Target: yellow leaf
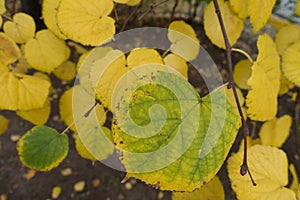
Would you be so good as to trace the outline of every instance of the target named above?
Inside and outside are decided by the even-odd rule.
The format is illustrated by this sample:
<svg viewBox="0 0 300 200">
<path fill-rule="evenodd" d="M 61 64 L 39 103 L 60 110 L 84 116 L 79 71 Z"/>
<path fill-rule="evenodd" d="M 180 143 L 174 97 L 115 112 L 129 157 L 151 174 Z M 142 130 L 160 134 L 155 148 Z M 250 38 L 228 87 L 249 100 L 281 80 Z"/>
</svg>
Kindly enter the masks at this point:
<svg viewBox="0 0 300 200">
<path fill-rule="evenodd" d="M 248 174 L 242 177 L 239 172 L 240 170 L 241 163 L 243 159 L 243 152 L 239 152 L 231 156 L 228 161 L 228 171 L 232 186 L 233 189 L 236 193 L 238 199 L 249 200 L 258 200 L 256 199 L 272 200 L 276 199 L 295 200 L 296 198 L 295 193 L 291 190 L 285 187 L 288 183 L 288 161 L 286 155 L 283 151 L 278 148 L 260 145 L 256 145 L 248 148 L 248 160 L 249 168 L 253 177 L 257 184 L 256 186 L 253 186 Z"/>
<path fill-rule="evenodd" d="M 280 86 L 279 95 L 283 95 L 287 93 L 289 90 L 290 89 L 294 87 L 294 84 L 287 79 L 282 73 L 281 75 L 280 82 Z"/>
<path fill-rule="evenodd" d="M 249 148 L 255 145 L 260 144 L 261 144 L 261 139 L 259 138 L 253 139 L 249 136 L 247 136 L 247 148 Z M 242 151 L 243 153 L 244 149 L 244 140 L 242 140 L 240 144 L 238 152 L 239 150 L 239 152 Z"/>
<path fill-rule="evenodd" d="M 84 158 L 92 161 L 96 161 L 97 159 L 89 152 L 81 141 L 79 136 L 77 134 L 75 137 L 75 146 L 77 151 L 80 156 Z"/>
<path fill-rule="evenodd" d="M 188 66 L 185 60 L 179 56 L 175 54 L 171 53 L 172 54 L 168 54 L 163 60 L 165 64 L 166 65 L 173 68 L 179 72 L 187 81 L 188 77 Z"/>
<path fill-rule="evenodd" d="M 0 0 L 0 14 L 4 14 L 2 13 L 6 12 L 5 1 L 6 0 Z M 0 18 L 1 18 L 1 17 L 0 16 Z"/>
<path fill-rule="evenodd" d="M 290 128 L 292 123 L 292 118 L 288 115 L 284 115 L 279 118 L 275 118 L 271 120 L 264 123 L 261 128 L 259 135 L 261 139 L 263 145 L 268 145 L 276 147 L 281 147 L 289 135 Z"/>
<path fill-rule="evenodd" d="M 225 198 L 224 190 L 221 182 L 218 177 L 219 176 L 215 176 L 211 181 L 206 184 L 201 188 L 192 192 L 173 192 L 172 195 L 172 200 L 200 200 L 198 199 L 205 200 L 224 200 Z"/>
<path fill-rule="evenodd" d="M 26 43 L 26 42 L 34 37 L 36 28 L 35 25 L 34 19 L 29 15 L 24 13 L 16 13 L 13 17 L 13 21 L 8 21 L 5 23 L 3 28 L 5 33 L 10 37 L 17 43 Z"/>
<path fill-rule="evenodd" d="M 252 66 L 252 72 L 251 76 L 248 80 L 247 84 L 251 87 L 247 96 L 246 103 L 248 108 L 247 113 L 252 120 L 263 121 L 270 120 L 274 118 L 277 112 L 277 96 L 279 91 L 280 85 L 280 59 L 276 49 L 275 45 L 272 40 L 267 34 L 264 34 L 259 36 L 257 44 L 259 52 L 257 59 Z"/>
<path fill-rule="evenodd" d="M 122 4 L 125 4 L 130 6 L 134 6 L 138 4 L 138 2 L 139 4 L 141 0 L 114 0 L 114 2 Z"/>
<path fill-rule="evenodd" d="M 300 47 L 300 41 L 298 41 L 287 48 L 284 52 L 282 56 L 282 69 L 283 73 L 287 79 L 298 86 L 300 86 L 300 51 L 299 53 Z"/>
<path fill-rule="evenodd" d="M 294 164 L 290 164 L 289 167 L 289 169 L 292 175 L 293 179 L 291 184 L 290 185 L 290 189 L 291 189 L 296 193 L 297 193 L 299 186 L 298 180 L 299 181 L 296 170 Z"/>
<path fill-rule="evenodd" d="M 225 27 L 227 32 L 229 41 L 231 45 L 234 45 L 240 36 L 244 26 L 243 20 L 242 20 L 235 15 L 232 11 L 229 6 L 229 2 L 224 2 L 224 0 L 220 0 L 219 3 L 220 8 L 224 22 Z M 223 37 L 218 19 L 215 10 L 213 3 L 212 1 L 207 7 L 205 10 L 204 15 L 204 29 L 206 34 L 212 42 L 215 45 L 221 48 L 225 49 L 225 45 Z"/>
<path fill-rule="evenodd" d="M 83 2 L 80 0 L 61 0 L 58 11 L 57 15 L 58 25 L 61 31 L 69 38 L 84 45 L 88 45 L 95 46 L 100 45 L 107 42 L 112 38 L 115 33 L 114 19 L 108 16 L 113 8 L 113 4 L 112 0 L 87 0 Z"/>
<path fill-rule="evenodd" d="M 16 112 L 17 114 L 18 115 L 24 119 L 27 120 L 36 125 L 41 125 L 45 124 L 48 120 L 50 113 L 50 101 L 47 99 L 43 107 L 41 108 L 34 109 L 30 110 L 20 110 Z"/>
<path fill-rule="evenodd" d="M 242 89 L 249 90 L 250 88 L 250 87 L 247 83 L 247 82 L 251 75 L 251 69 L 252 63 L 247 59 L 246 59 L 238 62 L 234 67 L 233 77 L 235 82 L 238 87 Z"/>
<path fill-rule="evenodd" d="M 68 126 L 73 125 L 70 127 L 72 131 L 77 132 L 77 129 L 80 124 L 80 119 L 83 119 L 84 115 L 94 106 L 95 102 L 94 98 L 83 89 L 81 85 L 77 85 L 65 91 L 61 97 L 59 103 L 59 110 L 61 118 L 65 123 Z M 104 109 L 102 105 L 97 104 L 95 108 L 92 110 L 87 118 L 92 119 L 93 115 L 96 113 L 97 118 L 97 122 L 101 125 L 103 125 L 106 120 L 106 114 Z M 73 124 L 75 120 L 79 120 L 76 123 L 76 128 Z"/>
<path fill-rule="evenodd" d="M 5 117 L 2 115 L 0 115 L 0 135 L 2 135 L 7 129 L 9 124 L 9 120 Z"/>
<path fill-rule="evenodd" d="M 296 15 L 300 16 L 300 1 L 298 0 L 296 3 L 295 7 L 295 11 L 294 12 Z"/>
<path fill-rule="evenodd" d="M 59 195 L 60 196 L 62 189 L 60 186 L 56 186 L 52 188 L 52 192 L 51 195 L 52 199 L 58 199 Z"/>
<path fill-rule="evenodd" d="M 77 43 L 72 41 L 69 41 L 67 42 L 68 46 L 73 47 L 78 54 L 83 54 L 87 52 L 87 49 L 83 46 Z"/>
<path fill-rule="evenodd" d="M 196 34 L 193 28 L 188 24 L 181 20 L 177 21 L 174 21 L 169 25 L 168 30 L 168 37 L 171 42 L 170 51 L 171 49 L 172 53 L 176 54 L 184 59 L 188 61 L 195 59 L 198 55 L 200 48 L 200 42 L 197 38 Z"/>
<path fill-rule="evenodd" d="M 253 29 L 254 34 L 255 33 L 261 29 L 267 22 L 272 12 L 273 6 L 275 5 L 276 1 L 277 0 L 264 0 L 266 1 L 258 0 L 249 0 L 248 5 L 248 13 L 250 17 L 250 21 L 252 25 Z"/>
<path fill-rule="evenodd" d="M 90 72 L 92 67 L 91 67 L 95 61 L 104 57 L 108 52 L 112 50 L 112 48 L 110 47 L 97 47 L 93 49 L 87 52 L 86 52 L 80 56 L 79 60 L 77 63 L 77 69 L 80 80 L 80 83 L 87 92 L 92 95 L 96 95 L 94 94 L 96 87 L 97 86 L 92 84 L 94 84 L 91 79 L 91 75 Z"/>
<path fill-rule="evenodd" d="M 62 80 L 69 81 L 70 81 L 74 78 L 76 74 L 76 70 L 75 63 L 74 63 L 71 61 L 67 60 L 55 69 L 54 68 L 53 74 L 57 77 Z"/>
<path fill-rule="evenodd" d="M 43 107 L 44 104 L 48 96 L 49 91 L 50 83 L 38 77 L 27 75 L 10 72 L 5 72 L 0 69 L 0 83 L 1 81 L 0 90 L 0 94 L 5 94 L 0 99 L 0 109 L 17 110 L 29 110 Z"/>
<path fill-rule="evenodd" d="M 279 54 L 282 55 L 286 49 L 288 47 L 292 44 L 296 42 L 300 39 L 300 30 L 298 26 L 293 24 L 291 24 L 286 26 L 285 26 L 280 29 L 275 36 L 275 43 Z"/>
<path fill-rule="evenodd" d="M 227 100 L 231 105 L 234 109 L 237 114 L 239 114 L 238 108 L 236 103 L 234 95 L 233 90 L 232 88 L 228 89 L 226 86 L 224 89 L 226 96 Z M 237 93 L 239 101 L 241 106 L 243 106 L 245 101 L 243 94 L 240 89 L 236 88 Z"/>
<path fill-rule="evenodd" d="M 288 20 L 284 19 L 274 15 L 271 15 L 269 18 L 267 23 L 273 27 L 274 29 L 278 31 L 279 30 L 283 27 L 288 25 L 291 24 Z"/>
<path fill-rule="evenodd" d="M 229 1 L 231 6 L 235 13 L 237 13 L 239 18 L 243 19 L 244 20 L 248 15 L 248 5 L 249 1 L 248 0 L 244 1 L 236 0 L 231 0 Z"/>
<path fill-rule="evenodd" d="M 29 68 L 30 69 L 31 67 L 26 60 L 23 54 L 18 60 L 18 61 L 15 67 L 11 66 L 12 70 L 11 68 L 11 72 L 19 73 L 24 74 L 26 74 Z"/>
<path fill-rule="evenodd" d="M 12 39 L 5 34 L 1 32 L 0 33 L 0 59 L 3 64 L 7 64 L 15 62 L 17 59 L 21 57 L 21 52 L 19 48 L 13 39 Z"/>
<path fill-rule="evenodd" d="M 57 17 L 56 18 L 58 8 L 61 0 L 44 0 L 43 2 L 42 11 L 42 15 L 45 23 L 48 29 L 54 33 L 57 37 L 64 40 L 68 38 L 60 31 L 60 30 L 58 26 Z"/>
<path fill-rule="evenodd" d="M 56 37 L 51 31 L 47 30 L 42 30 L 36 33 L 36 38 L 28 41 L 25 46 L 25 57 L 30 65 L 35 69 L 45 72 L 49 73 L 53 71 L 57 67 L 65 61 L 69 56 L 69 50 L 64 41 Z"/>
<path fill-rule="evenodd" d="M 152 49 L 141 48 L 137 48 L 132 50 L 128 56 L 127 61 L 122 51 L 117 50 L 113 50 L 109 52 L 102 58 L 96 61 L 93 66 L 90 73 L 92 80 L 95 83 L 92 85 L 97 85 L 96 92 L 96 98 L 100 100 L 103 104 L 105 106 L 109 109 L 111 109 L 111 98 L 115 87 L 118 81 L 121 77 L 123 75 L 127 72 L 136 67 L 149 64 L 164 64 L 160 55 L 156 50 Z"/>
</svg>

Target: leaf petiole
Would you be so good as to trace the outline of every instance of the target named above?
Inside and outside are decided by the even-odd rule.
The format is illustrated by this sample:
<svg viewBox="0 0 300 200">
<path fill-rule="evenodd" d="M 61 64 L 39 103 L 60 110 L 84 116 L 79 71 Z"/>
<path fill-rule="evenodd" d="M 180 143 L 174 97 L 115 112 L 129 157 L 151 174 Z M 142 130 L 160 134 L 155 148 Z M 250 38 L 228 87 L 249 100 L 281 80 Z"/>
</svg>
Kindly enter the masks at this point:
<svg viewBox="0 0 300 200">
<path fill-rule="evenodd" d="M 254 63 L 253 59 L 251 57 L 248 53 L 241 49 L 235 48 L 231 48 L 232 51 L 237 52 L 242 54 L 252 63 Z"/>
</svg>

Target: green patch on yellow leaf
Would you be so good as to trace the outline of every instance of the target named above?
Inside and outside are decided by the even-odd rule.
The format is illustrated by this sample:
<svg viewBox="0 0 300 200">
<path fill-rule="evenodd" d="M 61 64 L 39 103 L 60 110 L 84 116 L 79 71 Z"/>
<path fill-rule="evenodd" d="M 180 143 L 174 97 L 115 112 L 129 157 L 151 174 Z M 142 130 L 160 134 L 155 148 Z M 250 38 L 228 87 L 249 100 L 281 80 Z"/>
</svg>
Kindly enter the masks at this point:
<svg viewBox="0 0 300 200">
<path fill-rule="evenodd" d="M 121 161 L 125 166 L 127 173 L 127 177 L 132 177 L 140 179 L 148 184 L 157 185 L 161 190 L 192 191 L 200 186 L 214 177 L 224 161 L 237 133 L 240 123 L 240 119 L 226 99 L 223 86 L 215 90 L 205 97 L 201 98 L 192 86 L 184 79 L 174 74 L 159 71 L 150 73 L 142 77 L 137 77 L 138 80 L 132 80 L 132 85 L 128 85 L 126 92 L 118 90 L 113 107 L 113 111 L 115 117 L 112 129 L 114 141 L 117 147 L 122 153 Z M 120 80 L 119 85 L 124 85 L 122 81 L 129 81 L 126 77 Z"/>
<path fill-rule="evenodd" d="M 21 13 L 16 13 L 13 17 L 13 21 L 8 21 L 4 24 L 3 28 L 5 33 L 10 37 L 17 43 L 26 43 L 26 42 L 34 37 L 36 28 L 34 20 L 30 15 L 23 13 L 19 12 Z"/>
<path fill-rule="evenodd" d="M 66 60 L 68 59 L 70 51 L 66 45 L 64 41 L 56 37 L 51 31 L 47 30 L 42 30 L 37 32 L 35 38 L 28 41 L 25 46 L 25 57 L 28 62 L 33 68 L 44 72 L 51 73 L 52 71 Z"/>
<path fill-rule="evenodd" d="M 175 54 L 181 57 L 187 61 L 189 61 L 193 60 L 197 57 L 200 50 L 200 42 L 197 38 L 196 34 L 193 28 L 188 24 L 181 20 L 177 20 L 179 21 L 174 21 L 169 25 L 168 30 L 168 38 L 171 42 L 170 50 Z"/>
<path fill-rule="evenodd" d="M 68 142 L 68 138 L 66 134 L 59 134 L 55 129 L 45 126 L 36 126 L 22 136 L 18 143 L 17 149 L 21 160 L 24 165 L 33 169 L 43 171 L 47 171 L 52 169 L 59 165 L 66 156 L 68 152 L 69 145 Z"/>
<path fill-rule="evenodd" d="M 289 135 L 290 129 L 292 122 L 292 118 L 288 115 L 284 115 L 279 118 L 275 118 L 271 120 L 264 123 L 261 128 L 259 135 L 261 139 L 263 145 L 268 145 L 276 147 L 281 147 L 288 137 Z"/>
<path fill-rule="evenodd" d="M 221 182 L 218 177 L 219 176 L 215 176 L 212 180 L 207 183 L 201 188 L 192 192 L 173 192 L 172 195 L 172 200 L 200 200 L 198 199 L 205 200 L 214 200 L 212 199 L 219 200 L 224 200 L 225 198 L 224 190 Z"/>
<path fill-rule="evenodd" d="M 288 162 L 286 154 L 278 148 L 260 145 L 256 145 L 248 148 L 248 162 L 249 168 L 253 177 L 257 184 L 254 187 L 248 174 L 241 176 L 239 172 L 240 168 L 243 158 L 243 152 L 239 152 L 232 155 L 228 161 L 228 171 L 232 186 L 233 189 L 236 193 L 238 199 L 250 200 L 265 199 L 287 199 L 289 200 L 296 199 L 295 193 L 291 190 L 285 187 L 288 183 Z"/>
<path fill-rule="evenodd" d="M 229 2 L 224 2 L 224 0 L 220 0 L 219 3 L 220 8 L 228 36 L 229 41 L 231 45 L 234 45 L 240 36 L 244 26 L 243 20 L 242 20 L 237 16 L 235 15 L 229 6 Z M 212 1 L 207 7 L 205 10 L 204 15 L 204 29 L 206 34 L 213 44 L 221 48 L 225 49 L 225 45 L 222 33 L 218 19 L 215 10 L 213 3 Z"/>
<path fill-rule="evenodd" d="M 264 34 L 259 36 L 257 43 L 258 48 L 259 52 L 257 59 L 252 66 L 252 73 L 247 83 L 251 88 L 248 93 L 246 101 L 247 108 L 247 113 L 252 120 L 263 121 L 270 120 L 274 118 L 277 112 L 277 96 L 279 92 L 280 84 L 280 59 L 276 49 L 275 45 L 272 40 L 267 34 Z"/>
<path fill-rule="evenodd" d="M 61 0 L 60 4 L 58 9 L 57 16 L 58 25 L 61 31 L 69 38 L 84 45 L 97 46 L 107 42 L 112 38 L 115 33 L 115 20 L 109 16 L 113 8 L 113 0 L 86 0 L 84 3 L 80 0 Z"/>
</svg>

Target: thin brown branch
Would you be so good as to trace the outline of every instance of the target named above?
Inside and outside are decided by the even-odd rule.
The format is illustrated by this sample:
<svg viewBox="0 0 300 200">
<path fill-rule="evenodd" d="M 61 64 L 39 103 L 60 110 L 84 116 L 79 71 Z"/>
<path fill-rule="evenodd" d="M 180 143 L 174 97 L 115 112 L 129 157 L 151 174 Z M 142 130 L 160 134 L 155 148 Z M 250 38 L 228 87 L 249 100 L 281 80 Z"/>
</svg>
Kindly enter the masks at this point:
<svg viewBox="0 0 300 200">
<path fill-rule="evenodd" d="M 140 20 L 152 11 L 157 7 L 169 1 L 170 0 L 162 0 L 157 2 L 152 4 L 148 10 L 141 15 L 138 19 L 139 20 Z"/>
<path fill-rule="evenodd" d="M 136 13 L 139 7 L 140 8 L 142 6 L 143 2 L 143 0 L 141 0 L 139 4 L 137 6 L 136 5 L 134 9 L 125 21 L 121 29 L 120 28 L 120 32 L 123 32 L 125 29 L 129 21 Z"/>
<path fill-rule="evenodd" d="M 174 20 L 174 18 L 175 12 L 179 2 L 179 0 L 175 0 L 175 2 L 172 9 L 171 15 L 170 22 Z"/>
<path fill-rule="evenodd" d="M 232 87 L 235 99 L 241 119 L 242 123 L 242 127 L 244 138 L 244 148 L 243 163 L 242 163 L 240 171 L 241 175 L 245 175 L 248 171 L 248 173 L 253 184 L 255 186 L 256 184 L 254 180 L 251 175 L 248 165 L 247 160 L 247 137 L 249 134 L 249 129 L 243 114 L 242 108 L 238 97 L 235 84 L 233 78 L 233 74 L 232 59 L 231 54 L 232 50 L 227 34 L 218 2 L 217 0 L 213 0 L 215 11 L 217 15 L 220 25 L 225 44 L 226 48 L 226 54 L 227 62 L 229 73 L 229 87 Z"/>
</svg>

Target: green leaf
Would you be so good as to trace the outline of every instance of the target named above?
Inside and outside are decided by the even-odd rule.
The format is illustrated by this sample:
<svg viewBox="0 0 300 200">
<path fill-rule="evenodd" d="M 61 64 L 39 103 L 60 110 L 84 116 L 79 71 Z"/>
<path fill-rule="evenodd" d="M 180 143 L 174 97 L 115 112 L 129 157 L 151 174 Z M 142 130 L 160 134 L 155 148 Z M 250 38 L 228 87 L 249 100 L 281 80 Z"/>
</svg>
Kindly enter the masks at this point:
<svg viewBox="0 0 300 200">
<path fill-rule="evenodd" d="M 45 126 L 36 126 L 29 131 L 19 140 L 17 149 L 21 160 L 24 165 L 31 168 L 42 171 L 46 171 L 50 170 L 59 165 L 66 156 L 68 152 L 68 138 L 66 134 L 59 134 L 55 129 Z"/>
<path fill-rule="evenodd" d="M 144 181 L 149 184 L 156 185 L 163 190 L 192 191 L 196 188 L 200 188 L 203 184 L 213 178 L 223 163 L 235 138 L 238 129 L 240 125 L 240 118 L 227 101 L 223 86 L 215 90 L 205 97 L 201 99 L 195 90 L 187 81 L 176 75 L 159 71 L 144 76 L 135 81 L 122 95 L 120 90 L 116 91 L 117 96 L 115 105 L 113 105 L 113 111 L 115 115 L 114 124 L 112 129 L 114 141 L 117 147 L 122 153 L 121 160 L 125 167 L 127 172 L 127 177 L 133 177 Z M 128 78 L 124 77 L 124 81 L 128 81 Z M 122 85 L 122 78 L 118 84 Z"/>
</svg>

